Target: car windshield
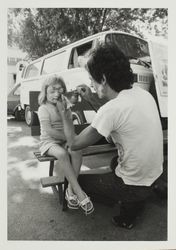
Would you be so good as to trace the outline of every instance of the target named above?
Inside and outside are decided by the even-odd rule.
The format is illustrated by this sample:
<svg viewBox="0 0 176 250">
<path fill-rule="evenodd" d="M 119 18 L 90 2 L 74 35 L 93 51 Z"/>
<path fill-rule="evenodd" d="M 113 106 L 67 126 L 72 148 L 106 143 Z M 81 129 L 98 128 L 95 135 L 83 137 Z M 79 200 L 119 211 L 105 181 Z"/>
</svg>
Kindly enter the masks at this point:
<svg viewBox="0 0 176 250">
<path fill-rule="evenodd" d="M 134 37 L 130 35 L 122 34 L 107 34 L 105 38 L 105 40 L 107 43 L 114 42 L 122 51 L 129 59 L 136 58 L 141 58 L 141 59 L 149 56 L 149 52 L 148 43 L 145 41 L 139 38 Z"/>
</svg>

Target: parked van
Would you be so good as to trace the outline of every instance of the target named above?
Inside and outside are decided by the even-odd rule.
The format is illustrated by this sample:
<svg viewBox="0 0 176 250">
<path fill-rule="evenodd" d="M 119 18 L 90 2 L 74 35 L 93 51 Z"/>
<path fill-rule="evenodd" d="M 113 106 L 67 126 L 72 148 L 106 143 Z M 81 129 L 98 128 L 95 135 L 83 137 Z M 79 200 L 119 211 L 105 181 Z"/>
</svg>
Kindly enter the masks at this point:
<svg viewBox="0 0 176 250">
<path fill-rule="evenodd" d="M 21 106 L 25 111 L 25 119 L 27 124 L 31 126 L 32 117 L 30 116 L 34 114 L 30 112 L 29 91 L 40 91 L 41 89 L 42 80 L 48 76 L 53 74 L 57 74 L 63 77 L 66 83 L 67 91 L 74 91 L 78 85 L 82 84 L 86 84 L 90 87 L 90 80 L 87 72 L 84 67 L 86 58 L 86 55 L 89 50 L 97 46 L 98 43 L 104 42 L 108 43 L 113 42 L 118 46 L 129 59 L 134 76 L 134 84 L 138 85 L 148 91 L 153 80 L 153 75 L 150 58 L 148 45 L 147 41 L 144 40 L 136 36 L 127 33 L 115 31 L 105 31 L 88 37 L 80 40 L 57 50 L 33 61 L 26 66 L 22 75 L 21 80 L 21 93 L 20 98 Z"/>
</svg>

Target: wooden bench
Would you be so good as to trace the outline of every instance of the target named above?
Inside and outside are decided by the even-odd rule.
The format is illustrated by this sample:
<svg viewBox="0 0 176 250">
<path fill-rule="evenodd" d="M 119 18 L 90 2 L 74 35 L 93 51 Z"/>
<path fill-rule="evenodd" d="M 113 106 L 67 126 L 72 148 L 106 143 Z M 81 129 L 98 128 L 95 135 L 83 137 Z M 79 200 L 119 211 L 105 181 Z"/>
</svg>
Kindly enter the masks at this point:
<svg viewBox="0 0 176 250">
<path fill-rule="evenodd" d="M 49 176 L 47 177 L 40 178 L 41 184 L 43 188 L 50 187 L 52 188 L 53 192 L 59 199 L 59 201 L 62 206 L 62 210 L 65 211 L 67 207 L 67 203 L 65 199 L 65 192 L 68 185 L 68 182 L 66 178 L 63 179 L 65 180 L 61 180 L 59 176 L 53 176 L 54 165 L 54 161 L 57 160 L 55 157 L 51 156 L 41 155 L 42 154 L 38 151 L 34 152 L 35 157 L 41 162 L 49 162 Z M 81 151 L 83 156 L 88 156 L 106 153 L 113 152 L 117 151 L 116 150 L 116 147 L 112 145 L 108 144 L 104 144 L 106 145 L 96 145 L 90 146 Z M 96 171 L 104 173 L 108 170 L 104 168 L 101 168 Z M 92 173 L 91 169 L 90 171 L 86 171 L 87 174 Z"/>
</svg>

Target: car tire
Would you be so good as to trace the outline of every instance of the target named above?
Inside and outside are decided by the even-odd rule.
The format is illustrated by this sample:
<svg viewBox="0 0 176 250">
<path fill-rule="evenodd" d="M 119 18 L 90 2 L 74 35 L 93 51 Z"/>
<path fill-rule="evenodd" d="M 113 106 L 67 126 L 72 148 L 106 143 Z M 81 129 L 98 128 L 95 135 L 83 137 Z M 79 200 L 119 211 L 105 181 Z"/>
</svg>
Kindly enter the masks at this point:
<svg viewBox="0 0 176 250">
<path fill-rule="evenodd" d="M 30 106 L 26 106 L 25 111 L 25 121 L 28 126 L 31 126 L 31 113 Z"/>
<path fill-rule="evenodd" d="M 85 123 L 85 119 L 83 115 L 82 116 L 81 112 L 77 111 L 73 112 L 72 113 L 72 117 L 74 125 L 75 124 L 80 125 Z"/>
<path fill-rule="evenodd" d="M 31 127 L 31 126 L 36 125 L 40 124 L 39 123 L 38 116 L 36 112 L 30 110 L 30 106 L 26 106 L 25 111 L 25 121 L 27 125 Z"/>
</svg>

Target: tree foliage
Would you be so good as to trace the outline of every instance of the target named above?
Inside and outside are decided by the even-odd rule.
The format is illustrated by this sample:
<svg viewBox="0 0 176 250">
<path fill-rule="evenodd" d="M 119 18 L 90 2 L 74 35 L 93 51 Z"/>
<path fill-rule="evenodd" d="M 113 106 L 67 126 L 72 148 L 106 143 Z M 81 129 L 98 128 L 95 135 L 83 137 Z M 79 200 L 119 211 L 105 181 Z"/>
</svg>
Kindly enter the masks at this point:
<svg viewBox="0 0 176 250">
<path fill-rule="evenodd" d="M 18 34 L 17 21 L 15 22 L 17 16 L 16 13 L 16 9 L 9 9 L 8 12 L 8 24 L 7 22 L 8 28 L 8 38 L 7 36 L 8 45 L 11 46 L 15 45 L 17 43 L 18 45 Z"/>
<path fill-rule="evenodd" d="M 65 45 L 101 31 L 108 29 L 118 30 L 137 34 L 142 37 L 146 36 L 143 31 L 147 29 L 149 33 L 153 33 L 156 35 L 163 35 L 167 38 L 167 9 L 127 9 L 129 8 L 121 9 L 99 8 L 39 8 L 37 9 L 9 9 L 8 16 L 8 45 L 15 43 L 21 48 L 28 53 L 30 57 L 35 58 L 42 56 Z M 18 20 L 18 30 L 14 24 L 14 20 Z"/>
</svg>

